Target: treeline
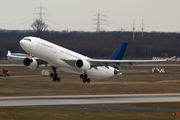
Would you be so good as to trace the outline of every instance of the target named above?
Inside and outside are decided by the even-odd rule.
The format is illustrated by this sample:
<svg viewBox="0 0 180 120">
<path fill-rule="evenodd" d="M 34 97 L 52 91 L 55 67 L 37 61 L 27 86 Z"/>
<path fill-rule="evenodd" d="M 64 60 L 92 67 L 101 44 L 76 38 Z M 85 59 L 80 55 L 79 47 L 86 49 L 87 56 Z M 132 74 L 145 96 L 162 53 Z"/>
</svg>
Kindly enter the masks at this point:
<svg viewBox="0 0 180 120">
<path fill-rule="evenodd" d="M 102 32 L 98 33 L 78 32 L 72 32 L 66 33 L 68 32 L 47 31 L 43 31 L 41 34 L 41 38 L 49 41 L 69 49 L 90 57 L 95 58 L 109 58 L 111 55 L 121 43 L 122 41 L 126 41 L 128 44 L 125 54 L 124 58 L 150 58 L 154 56 L 163 57 L 170 57 L 175 55 L 178 56 L 180 55 L 180 34 L 178 33 L 156 33 L 158 32 L 150 33 L 144 33 L 144 35 L 142 38 L 141 33 L 135 33 L 135 39 L 133 42 L 132 33 L 133 32 Z M 2 57 L 6 56 L 8 50 L 12 50 L 10 51 L 15 52 L 21 53 L 24 52 L 21 48 L 19 44 L 19 42 L 23 37 L 30 36 L 37 36 L 35 35 L 37 34 L 32 31 L 14 31 L 0 30 L 0 56 Z"/>
</svg>

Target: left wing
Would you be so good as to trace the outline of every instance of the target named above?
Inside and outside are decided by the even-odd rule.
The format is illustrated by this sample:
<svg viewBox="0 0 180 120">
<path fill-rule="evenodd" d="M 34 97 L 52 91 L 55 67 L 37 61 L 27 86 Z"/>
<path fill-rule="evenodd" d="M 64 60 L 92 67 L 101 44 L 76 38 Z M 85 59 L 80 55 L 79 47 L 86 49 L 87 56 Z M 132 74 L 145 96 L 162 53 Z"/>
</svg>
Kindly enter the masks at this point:
<svg viewBox="0 0 180 120">
<path fill-rule="evenodd" d="M 9 59 L 13 58 L 24 59 L 30 56 L 28 54 L 18 53 L 11 53 L 9 50 L 6 56 L 10 58 Z M 40 58 L 34 57 L 32 58 L 37 59 L 38 59 Z"/>
<path fill-rule="evenodd" d="M 9 57 L 6 59 L 11 60 L 23 60 L 28 57 L 30 56 L 28 54 L 18 53 L 11 53 L 9 50 L 6 56 Z M 38 58 L 39 57 L 33 57 L 33 59 L 35 59 L 38 63 L 38 65 L 45 64 L 47 64 L 47 62 L 43 60 Z"/>
<path fill-rule="evenodd" d="M 22 60 L 27 57 L 29 57 L 29 55 L 28 54 L 18 53 L 11 53 L 9 50 L 6 56 L 8 57 L 8 60 L 14 60 L 14 58 L 17 59 L 22 59 Z"/>
</svg>

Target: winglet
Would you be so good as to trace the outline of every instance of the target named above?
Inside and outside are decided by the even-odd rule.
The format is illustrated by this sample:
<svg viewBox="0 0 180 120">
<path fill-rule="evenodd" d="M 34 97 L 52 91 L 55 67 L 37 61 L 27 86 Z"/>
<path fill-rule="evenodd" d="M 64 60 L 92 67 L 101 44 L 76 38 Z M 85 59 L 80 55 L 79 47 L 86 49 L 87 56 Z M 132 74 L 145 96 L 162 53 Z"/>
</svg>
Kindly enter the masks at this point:
<svg viewBox="0 0 180 120">
<path fill-rule="evenodd" d="M 172 57 L 168 59 L 167 60 L 167 61 L 171 61 L 177 57 L 175 56 Z"/>
<path fill-rule="evenodd" d="M 11 53 L 8 49 L 8 52 L 6 56 L 11 56 Z"/>
</svg>

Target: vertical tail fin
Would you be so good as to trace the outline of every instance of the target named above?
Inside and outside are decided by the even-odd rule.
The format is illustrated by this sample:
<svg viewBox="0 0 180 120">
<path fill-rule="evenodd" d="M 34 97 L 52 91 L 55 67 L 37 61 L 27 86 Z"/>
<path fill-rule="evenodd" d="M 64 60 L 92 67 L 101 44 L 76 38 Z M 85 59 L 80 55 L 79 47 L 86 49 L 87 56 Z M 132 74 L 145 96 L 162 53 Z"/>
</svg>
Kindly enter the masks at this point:
<svg viewBox="0 0 180 120">
<path fill-rule="evenodd" d="M 110 60 L 122 60 L 126 49 L 128 43 L 126 42 L 122 42 L 120 45 L 111 56 L 109 59 Z"/>
</svg>

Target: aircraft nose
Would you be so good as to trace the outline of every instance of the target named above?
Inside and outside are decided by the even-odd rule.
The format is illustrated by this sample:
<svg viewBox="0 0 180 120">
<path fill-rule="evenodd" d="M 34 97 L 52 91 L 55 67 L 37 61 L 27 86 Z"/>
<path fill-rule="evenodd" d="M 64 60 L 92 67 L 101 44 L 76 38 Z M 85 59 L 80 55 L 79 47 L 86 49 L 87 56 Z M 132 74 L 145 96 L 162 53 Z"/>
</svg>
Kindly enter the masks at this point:
<svg viewBox="0 0 180 120">
<path fill-rule="evenodd" d="M 20 42 L 19 43 L 21 47 L 25 46 L 25 41 L 24 40 L 20 40 Z"/>
</svg>

